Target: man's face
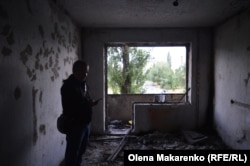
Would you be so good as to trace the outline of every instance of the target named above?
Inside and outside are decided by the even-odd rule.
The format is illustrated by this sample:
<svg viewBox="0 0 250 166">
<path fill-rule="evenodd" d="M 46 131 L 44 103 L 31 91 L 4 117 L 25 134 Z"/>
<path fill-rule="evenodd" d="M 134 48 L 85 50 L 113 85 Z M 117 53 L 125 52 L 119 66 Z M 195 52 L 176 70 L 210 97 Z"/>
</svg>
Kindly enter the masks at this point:
<svg viewBox="0 0 250 166">
<path fill-rule="evenodd" d="M 87 66 L 81 70 L 79 74 L 81 78 L 81 80 L 85 81 L 87 76 L 89 72 L 89 66 Z"/>
</svg>

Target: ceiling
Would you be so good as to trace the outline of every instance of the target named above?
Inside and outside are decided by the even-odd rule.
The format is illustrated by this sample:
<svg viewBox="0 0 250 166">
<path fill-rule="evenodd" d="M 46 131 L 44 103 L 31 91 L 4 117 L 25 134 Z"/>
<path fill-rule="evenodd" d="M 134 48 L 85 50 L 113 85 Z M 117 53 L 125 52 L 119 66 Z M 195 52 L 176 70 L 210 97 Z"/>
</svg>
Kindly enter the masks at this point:
<svg viewBox="0 0 250 166">
<path fill-rule="evenodd" d="M 247 8 L 250 4 L 250 0 L 178 0 L 178 6 L 173 5 L 174 0 L 57 0 L 56 3 L 61 7 L 78 23 L 83 27 L 124 28 L 152 28 L 175 27 L 211 27 L 215 26 L 241 11 Z"/>
</svg>

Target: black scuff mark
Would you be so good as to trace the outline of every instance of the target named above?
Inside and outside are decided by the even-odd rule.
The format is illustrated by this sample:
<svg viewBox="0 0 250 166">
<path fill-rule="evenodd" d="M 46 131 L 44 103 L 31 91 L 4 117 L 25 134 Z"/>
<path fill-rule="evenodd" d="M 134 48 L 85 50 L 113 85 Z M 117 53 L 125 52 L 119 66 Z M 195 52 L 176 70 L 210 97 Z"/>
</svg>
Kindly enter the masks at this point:
<svg viewBox="0 0 250 166">
<path fill-rule="evenodd" d="M 35 89 L 33 86 L 32 91 L 32 104 L 33 120 L 33 145 L 35 145 L 37 141 L 38 137 L 37 128 L 37 122 L 36 107 L 36 95 L 38 91 L 38 89 Z"/>
<path fill-rule="evenodd" d="M 21 97 L 22 92 L 21 94 L 21 90 L 19 86 L 17 86 L 14 91 L 14 95 L 16 101 L 17 100 Z"/>
<path fill-rule="evenodd" d="M 30 1 L 28 0 L 26 0 L 26 3 L 28 11 L 32 16 L 33 14 L 33 12 L 31 8 Z"/>
<path fill-rule="evenodd" d="M 40 34 L 43 39 L 44 37 L 44 31 L 42 26 L 40 25 L 38 25 L 38 29 Z"/>
</svg>

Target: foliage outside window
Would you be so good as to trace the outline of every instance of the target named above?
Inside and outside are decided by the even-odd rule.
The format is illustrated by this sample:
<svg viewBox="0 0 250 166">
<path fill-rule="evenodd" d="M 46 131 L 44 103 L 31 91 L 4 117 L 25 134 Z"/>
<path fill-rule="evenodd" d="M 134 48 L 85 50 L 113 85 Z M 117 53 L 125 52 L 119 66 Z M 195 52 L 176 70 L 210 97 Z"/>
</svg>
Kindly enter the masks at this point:
<svg viewBox="0 0 250 166">
<path fill-rule="evenodd" d="M 148 47 L 131 47 L 127 45 L 123 45 L 121 46 L 107 46 L 107 86 L 108 94 L 145 94 L 174 93 L 186 93 L 186 46 L 180 46 L 176 47 L 172 46 Z"/>
</svg>

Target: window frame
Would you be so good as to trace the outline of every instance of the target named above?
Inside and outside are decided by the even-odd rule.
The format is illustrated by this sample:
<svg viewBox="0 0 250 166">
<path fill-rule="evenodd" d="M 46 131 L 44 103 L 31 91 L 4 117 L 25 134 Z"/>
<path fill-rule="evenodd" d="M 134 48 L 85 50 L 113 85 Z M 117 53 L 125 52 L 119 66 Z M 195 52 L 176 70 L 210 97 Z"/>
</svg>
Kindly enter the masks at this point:
<svg viewBox="0 0 250 166">
<path fill-rule="evenodd" d="M 172 43 L 166 42 L 109 42 L 104 44 L 104 48 L 105 66 L 105 73 L 106 73 L 104 77 L 105 83 L 105 95 L 150 95 L 148 94 L 108 94 L 108 90 L 107 71 L 108 64 L 107 63 L 107 47 L 119 47 L 126 45 L 130 47 L 181 47 L 179 46 L 187 48 L 186 49 L 186 84 L 185 93 L 177 93 L 179 94 L 173 93 L 166 93 L 166 95 L 183 95 L 185 104 L 186 103 L 191 103 L 191 92 L 192 72 L 192 62 L 191 43 L 189 42 L 170 42 Z M 151 93 L 154 95 L 159 95 L 159 93 Z"/>
</svg>

